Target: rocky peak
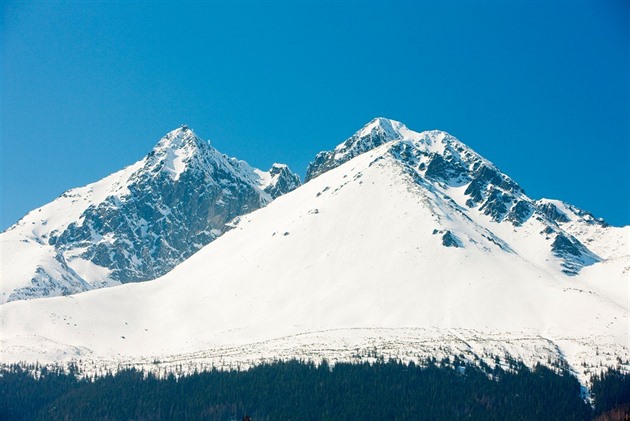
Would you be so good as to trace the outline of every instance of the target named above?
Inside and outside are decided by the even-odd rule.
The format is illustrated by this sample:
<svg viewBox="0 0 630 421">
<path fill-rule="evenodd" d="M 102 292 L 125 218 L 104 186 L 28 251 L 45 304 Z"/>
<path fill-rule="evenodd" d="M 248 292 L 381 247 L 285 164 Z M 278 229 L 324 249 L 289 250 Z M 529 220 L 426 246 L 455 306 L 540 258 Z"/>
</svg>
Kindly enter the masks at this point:
<svg viewBox="0 0 630 421">
<path fill-rule="evenodd" d="M 358 138 L 363 138 L 371 136 L 377 136 L 383 139 L 394 140 L 401 139 L 405 136 L 400 132 L 408 130 L 403 123 L 393 120 L 381 117 L 377 117 L 368 123 L 354 135 Z"/>
<path fill-rule="evenodd" d="M 487 216 L 495 223 L 509 223 L 516 229 L 534 217 L 543 225 L 541 235 L 550 242 L 551 252 L 560 259 L 565 274 L 576 275 L 582 267 L 596 262 L 600 259 L 573 236 L 564 232 L 557 224 L 571 220 L 580 220 L 592 225 L 606 224 L 588 213 L 556 201 L 533 201 L 518 184 L 489 161 L 448 133 L 437 130 L 414 132 L 401 123 L 393 120 L 378 118 L 371 121 L 351 137 L 330 151 L 320 152 L 307 170 L 307 180 L 341 165 L 358 155 L 380 147 L 377 159 L 388 156 L 393 158 L 420 183 L 447 196 L 451 195 L 452 188 L 458 191 L 451 199 L 458 209 Z M 446 244 L 455 244 L 449 238 Z"/>
<path fill-rule="evenodd" d="M 170 175 L 174 180 L 178 180 L 182 173 L 187 169 L 188 165 L 192 162 L 198 163 L 199 159 L 195 160 L 196 156 L 210 153 L 213 149 L 208 142 L 201 139 L 188 126 L 184 125 L 179 128 L 172 131 L 165 135 L 150 152 L 147 156 L 145 166 L 146 170 L 155 174 L 162 172 Z"/>
<path fill-rule="evenodd" d="M 25 269 L 23 287 L 2 293 L 10 300 L 74 293 L 121 283 L 150 280 L 162 275 L 226 231 L 226 224 L 235 218 L 264 206 L 273 199 L 299 186 L 299 178 L 284 165 L 275 164 L 268 173 L 252 168 L 245 162 L 223 155 L 185 125 L 164 135 L 144 159 L 124 170 L 90 185 L 73 190 L 37 211 L 31 224 L 15 227 L 22 230 L 30 244 L 41 244 L 41 255 L 54 257 L 39 260 L 49 262 L 40 264 L 34 260 L 33 268 Z"/>
<path fill-rule="evenodd" d="M 299 176 L 291 171 L 287 165 L 283 164 L 274 163 L 268 172 L 269 178 L 263 186 L 263 190 L 267 193 L 274 199 L 293 190 L 301 185 L 301 182 Z"/>
<path fill-rule="evenodd" d="M 309 164 L 306 174 L 306 182 L 311 179 L 342 164 L 359 155 L 391 141 L 408 138 L 411 131 L 403 124 L 394 120 L 379 117 L 372 120 L 348 139 L 339 145 L 332 151 L 323 151 L 317 154 L 313 162 Z"/>
</svg>

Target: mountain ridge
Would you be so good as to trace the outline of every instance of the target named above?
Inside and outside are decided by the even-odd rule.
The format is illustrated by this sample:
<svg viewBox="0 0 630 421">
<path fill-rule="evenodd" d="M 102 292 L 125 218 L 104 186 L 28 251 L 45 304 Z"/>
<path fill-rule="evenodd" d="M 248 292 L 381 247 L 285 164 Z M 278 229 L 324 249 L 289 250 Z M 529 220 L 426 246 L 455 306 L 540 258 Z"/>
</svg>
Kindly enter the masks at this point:
<svg viewBox="0 0 630 421">
<path fill-rule="evenodd" d="M 613 228 L 560 201 L 530 200 L 516 183 L 452 136 L 435 130 L 380 144 L 343 162 L 328 160 L 327 170 L 257 211 L 241 216 L 230 225 L 232 229 L 156 280 L 87 292 L 79 295 L 3 304 L 3 362 L 22 359 L 53 362 L 82 360 L 86 371 L 123 364 L 148 366 L 158 360 L 157 369 L 172 370 L 181 363 L 191 371 L 201 368 L 247 366 L 276 358 L 326 358 L 331 361 L 370 358 L 372 346 L 383 356 L 407 361 L 433 355 L 460 355 L 490 364 L 507 353 L 531 365 L 553 360 L 566 363 L 583 381 L 603 366 L 629 369 L 627 279 L 630 257 L 627 252 L 629 227 Z M 529 212 L 518 212 L 524 205 Z"/>
<path fill-rule="evenodd" d="M 319 152 L 307 171 L 307 181 L 346 162 L 350 158 L 380 146 L 390 144 L 392 152 L 401 160 L 409 164 L 409 169 L 424 178 L 454 188 L 467 186 L 463 194 L 466 202 L 459 204 L 469 208 L 477 208 L 497 223 L 507 219 L 516 227 L 534 215 L 546 221 L 545 236 L 554 235 L 554 242 L 551 247 L 556 256 L 564 259 L 564 272 L 574 276 L 584 266 L 601 259 L 572 235 L 559 229 L 558 222 L 567 222 L 568 218 L 565 213 L 559 212 L 553 201 L 535 201 L 526 196 L 524 190 L 508 176 L 502 173 L 496 166 L 451 135 L 443 131 L 433 130 L 419 133 L 408 129 L 403 123 L 381 117 L 371 121 L 355 134 L 332 150 Z M 570 205 L 562 205 L 564 209 L 574 209 L 568 213 L 579 217 L 584 224 L 608 225 L 601 219 L 596 219 L 589 213 Z"/>
<path fill-rule="evenodd" d="M 222 154 L 184 125 L 163 137 L 145 158 L 126 168 L 87 186 L 69 190 L 51 203 L 32 211 L 2 234 L 3 252 L 3 274 L 2 301 L 72 293 L 129 282 L 145 281 L 162 275 L 223 232 L 225 224 L 235 217 L 265 205 L 278 196 L 300 185 L 300 179 L 287 168 L 280 171 L 272 166 L 273 175 L 251 167 L 246 163 Z M 29 256 L 22 260 L 19 255 Z"/>
</svg>

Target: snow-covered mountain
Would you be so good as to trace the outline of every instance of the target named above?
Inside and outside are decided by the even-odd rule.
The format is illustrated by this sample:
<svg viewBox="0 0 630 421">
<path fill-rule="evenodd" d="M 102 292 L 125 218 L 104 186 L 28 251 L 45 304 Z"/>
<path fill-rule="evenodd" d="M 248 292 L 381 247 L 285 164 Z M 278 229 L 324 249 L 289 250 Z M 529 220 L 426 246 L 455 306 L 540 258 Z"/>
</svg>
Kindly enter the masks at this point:
<svg viewBox="0 0 630 421">
<path fill-rule="evenodd" d="M 139 365 L 152 370 L 192 369 L 249 365 L 278 358 L 346 360 L 369 359 L 379 355 L 404 360 L 455 355 L 492 364 L 509 354 L 530 364 L 560 361 L 569 365 L 581 379 L 603 367 L 621 365 L 628 369 L 628 274 L 630 270 L 629 227 L 612 227 L 583 211 L 559 201 L 529 199 L 519 185 L 457 139 L 442 131 L 415 132 L 392 120 L 376 119 L 332 151 L 320 153 L 309 169 L 309 182 L 258 210 L 241 217 L 233 228 L 157 280 L 59 297 L 2 304 L 2 361 L 58 362 L 80 360 L 84 369 L 97 371 L 123 364 Z"/>
<path fill-rule="evenodd" d="M 31 212 L 0 236 L 2 247 L 2 281 L 0 302 L 56 295 L 65 295 L 122 283 L 150 280 L 162 275 L 226 231 L 225 224 L 235 217 L 259 208 L 300 185 L 299 177 L 282 164 L 276 164 L 267 172 L 250 167 L 247 163 L 221 154 L 187 127 L 183 126 L 165 135 L 144 159 L 95 183 L 68 191 L 52 202 Z"/>
<path fill-rule="evenodd" d="M 589 249 L 582 243 L 594 241 L 588 236 L 599 227 L 604 228 L 608 226 L 602 219 L 597 219 L 589 213 L 558 201 L 546 200 L 535 201 L 527 197 L 521 187 L 491 163 L 449 134 L 441 131 L 432 131 L 420 133 L 413 132 L 400 122 L 377 117 L 354 135 L 331 151 L 320 152 L 307 170 L 307 181 L 348 161 L 358 155 L 387 143 L 391 143 L 390 153 L 405 165 L 406 170 L 429 188 L 437 189 L 463 209 L 471 209 L 470 213 L 476 215 L 475 209 L 499 223 L 508 221 L 513 227 L 520 227 L 532 217 L 542 223 L 540 234 L 550 241 L 548 248 L 560 262 L 566 274 L 575 275 L 584 267 L 606 258 Z M 453 233 L 445 234 L 453 245 L 458 244 Z M 570 229 L 563 229 L 564 225 L 575 227 Z"/>
</svg>

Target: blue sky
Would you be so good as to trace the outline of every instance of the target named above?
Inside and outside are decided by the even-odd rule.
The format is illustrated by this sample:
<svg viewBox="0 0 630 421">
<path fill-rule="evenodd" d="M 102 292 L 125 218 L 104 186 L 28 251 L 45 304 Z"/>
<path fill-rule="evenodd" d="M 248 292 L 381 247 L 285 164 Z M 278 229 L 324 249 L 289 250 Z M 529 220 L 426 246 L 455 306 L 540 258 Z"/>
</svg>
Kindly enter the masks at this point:
<svg viewBox="0 0 630 421">
<path fill-rule="evenodd" d="M 448 131 L 480 153 L 521 184 L 532 198 L 548 197 L 566 200 L 617 225 L 630 224 L 629 198 L 630 124 L 630 3 L 622 1 L 450 2 L 312 2 L 54 2 L 4 1 L 0 6 L 1 180 L 0 229 L 5 229 L 30 210 L 49 202 L 68 189 L 90 183 L 142 158 L 165 133 L 185 123 L 221 151 L 265 170 L 274 162 L 285 162 L 302 177 L 309 162 L 319 150 L 331 149 L 377 115 L 399 120 L 414 130 L 440 129 Z"/>
</svg>

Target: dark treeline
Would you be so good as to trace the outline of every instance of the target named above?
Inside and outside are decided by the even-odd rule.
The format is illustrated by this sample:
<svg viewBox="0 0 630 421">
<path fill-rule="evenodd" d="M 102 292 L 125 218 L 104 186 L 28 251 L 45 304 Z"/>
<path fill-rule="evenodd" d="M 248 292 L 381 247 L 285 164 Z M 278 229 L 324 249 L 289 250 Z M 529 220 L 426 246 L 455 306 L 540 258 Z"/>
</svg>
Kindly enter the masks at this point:
<svg viewBox="0 0 630 421">
<path fill-rule="evenodd" d="M 594 409 L 580 397 L 580 385 L 573 376 L 540 366 L 533 369 L 514 363 L 515 372 L 467 365 L 458 361 L 449 364 L 431 362 L 426 366 L 393 362 L 370 364 L 337 364 L 332 368 L 325 363 L 318 366 L 294 361 L 261 365 L 246 371 L 211 371 L 178 378 L 172 376 L 162 379 L 134 370 L 125 370 L 93 379 L 80 379 L 73 373 L 44 370 L 36 380 L 29 368 L 13 367 L 2 372 L 0 379 L 0 420 L 67 420 L 241 420 L 247 414 L 254 421 L 293 420 L 440 420 L 453 419 L 488 420 L 586 420 L 626 411 L 630 400 L 630 376 L 612 372 L 594 379 Z"/>
<path fill-rule="evenodd" d="M 623 374 L 612 370 L 609 371 L 600 376 L 593 377 L 592 393 L 595 397 L 595 414 L 599 416 L 603 420 L 630 420 L 630 374 Z"/>
</svg>

